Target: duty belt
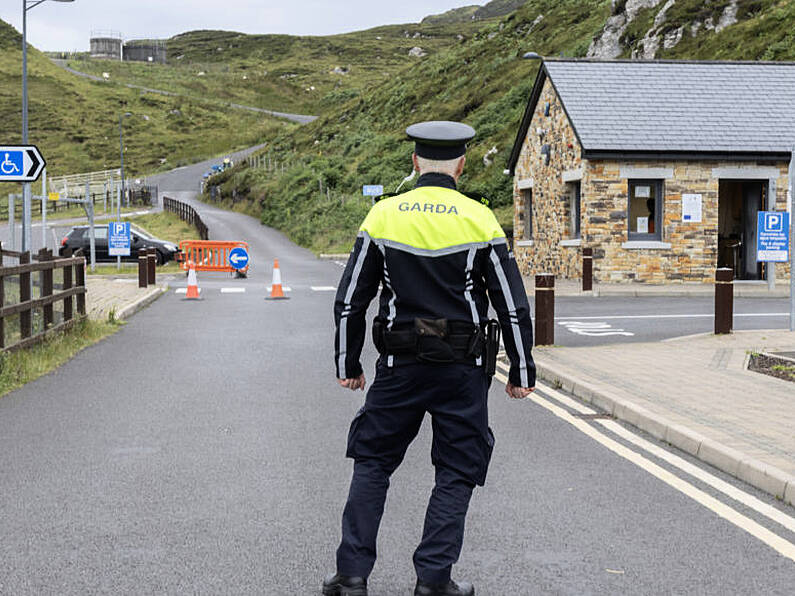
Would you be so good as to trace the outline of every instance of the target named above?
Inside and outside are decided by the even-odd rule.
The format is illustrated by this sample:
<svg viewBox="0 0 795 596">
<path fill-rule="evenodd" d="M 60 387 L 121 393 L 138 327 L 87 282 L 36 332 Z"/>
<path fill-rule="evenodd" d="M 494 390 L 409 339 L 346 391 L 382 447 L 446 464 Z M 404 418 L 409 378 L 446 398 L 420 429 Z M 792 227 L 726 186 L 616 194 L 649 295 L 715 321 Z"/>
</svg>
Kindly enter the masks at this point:
<svg viewBox="0 0 795 596">
<path fill-rule="evenodd" d="M 471 322 L 455 321 L 444 319 L 415 319 L 413 325 L 400 325 L 388 330 L 383 319 L 376 318 L 373 324 L 373 337 L 375 345 L 382 356 L 403 356 L 412 357 L 418 361 L 435 364 L 445 364 L 461 362 L 472 363 L 483 355 L 486 371 L 493 375 L 494 363 L 499 343 L 499 327 L 495 321 L 489 321 L 478 327 Z"/>
</svg>

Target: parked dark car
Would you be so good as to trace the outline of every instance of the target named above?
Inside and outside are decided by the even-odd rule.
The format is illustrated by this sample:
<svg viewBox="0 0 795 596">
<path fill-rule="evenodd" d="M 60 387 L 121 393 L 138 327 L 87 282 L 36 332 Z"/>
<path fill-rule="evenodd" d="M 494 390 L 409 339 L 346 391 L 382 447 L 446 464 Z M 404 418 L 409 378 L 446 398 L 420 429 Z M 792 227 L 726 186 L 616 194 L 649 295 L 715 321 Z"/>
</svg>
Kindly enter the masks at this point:
<svg viewBox="0 0 795 596">
<path fill-rule="evenodd" d="M 172 243 L 154 238 L 138 228 L 131 227 L 131 256 L 120 257 L 125 261 L 137 261 L 138 250 L 142 248 L 155 248 L 157 252 L 157 264 L 161 265 L 175 259 L 176 254 L 180 252 L 178 247 Z M 81 255 L 89 257 L 90 249 L 89 226 L 76 226 L 63 238 L 59 252 L 60 256 Z M 108 225 L 95 225 L 95 252 L 97 261 L 115 261 L 117 257 L 108 255 Z"/>
</svg>

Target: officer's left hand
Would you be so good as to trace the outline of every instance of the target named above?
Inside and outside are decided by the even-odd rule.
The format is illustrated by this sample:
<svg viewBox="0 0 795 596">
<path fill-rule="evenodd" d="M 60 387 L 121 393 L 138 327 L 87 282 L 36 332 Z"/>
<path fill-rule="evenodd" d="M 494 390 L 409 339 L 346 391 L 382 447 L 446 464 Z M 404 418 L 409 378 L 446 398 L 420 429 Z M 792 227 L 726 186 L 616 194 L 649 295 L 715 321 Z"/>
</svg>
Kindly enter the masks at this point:
<svg viewBox="0 0 795 596">
<path fill-rule="evenodd" d="M 354 391 L 358 389 L 364 391 L 366 384 L 366 380 L 363 372 L 359 377 L 355 378 L 343 379 L 338 379 L 338 384 L 342 387 L 350 389 Z"/>
<path fill-rule="evenodd" d="M 513 399 L 523 399 L 529 396 L 535 389 L 535 387 L 518 387 L 509 382 L 507 382 L 505 392 Z"/>
</svg>

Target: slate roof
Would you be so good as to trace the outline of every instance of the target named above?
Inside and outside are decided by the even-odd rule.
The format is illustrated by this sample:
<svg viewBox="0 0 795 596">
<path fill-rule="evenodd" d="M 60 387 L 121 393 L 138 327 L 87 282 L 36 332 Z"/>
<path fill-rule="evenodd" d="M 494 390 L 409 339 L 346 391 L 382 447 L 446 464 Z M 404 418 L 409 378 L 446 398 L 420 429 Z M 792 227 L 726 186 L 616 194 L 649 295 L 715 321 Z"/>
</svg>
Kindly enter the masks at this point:
<svg viewBox="0 0 795 596">
<path fill-rule="evenodd" d="M 545 61 L 540 71 L 508 166 L 513 171 L 543 84 L 548 75 L 558 94 L 588 158 L 609 153 L 675 154 L 680 153 L 766 155 L 788 155 L 795 143 L 795 63 L 751 62 L 612 61 L 553 59 Z"/>
</svg>

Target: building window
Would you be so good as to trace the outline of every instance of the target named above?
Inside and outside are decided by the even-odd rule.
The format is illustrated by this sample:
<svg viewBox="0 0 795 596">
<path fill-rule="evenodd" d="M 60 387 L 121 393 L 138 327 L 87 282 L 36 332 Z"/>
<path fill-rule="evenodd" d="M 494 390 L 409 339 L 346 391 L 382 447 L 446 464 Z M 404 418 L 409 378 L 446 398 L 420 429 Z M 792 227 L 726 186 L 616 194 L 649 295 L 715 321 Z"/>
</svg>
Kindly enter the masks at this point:
<svg viewBox="0 0 795 596">
<path fill-rule="evenodd" d="M 630 180 L 628 185 L 629 189 L 628 214 L 628 240 L 662 240 L 662 234 L 663 180 Z"/>
<path fill-rule="evenodd" d="M 520 190 L 520 194 L 522 202 L 522 210 L 524 222 L 524 226 L 522 240 L 531 240 L 533 237 L 533 211 L 532 188 Z"/>
<path fill-rule="evenodd" d="M 566 183 L 569 220 L 569 238 L 578 240 L 581 236 L 581 183 L 579 180 Z"/>
</svg>

